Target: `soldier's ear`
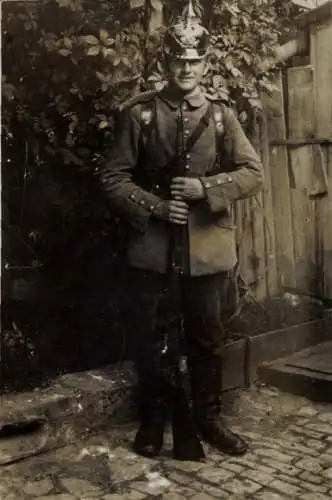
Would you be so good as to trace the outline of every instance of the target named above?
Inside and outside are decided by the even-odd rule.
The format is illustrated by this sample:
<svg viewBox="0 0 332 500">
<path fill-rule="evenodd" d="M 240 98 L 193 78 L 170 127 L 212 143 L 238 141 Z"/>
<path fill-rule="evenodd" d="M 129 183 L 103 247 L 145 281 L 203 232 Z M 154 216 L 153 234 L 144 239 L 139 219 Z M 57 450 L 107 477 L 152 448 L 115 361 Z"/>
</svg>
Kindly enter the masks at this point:
<svg viewBox="0 0 332 500">
<path fill-rule="evenodd" d="M 205 60 L 204 70 L 203 73 L 204 78 L 210 70 L 210 68 L 211 66 L 209 61 L 207 60 Z"/>
</svg>

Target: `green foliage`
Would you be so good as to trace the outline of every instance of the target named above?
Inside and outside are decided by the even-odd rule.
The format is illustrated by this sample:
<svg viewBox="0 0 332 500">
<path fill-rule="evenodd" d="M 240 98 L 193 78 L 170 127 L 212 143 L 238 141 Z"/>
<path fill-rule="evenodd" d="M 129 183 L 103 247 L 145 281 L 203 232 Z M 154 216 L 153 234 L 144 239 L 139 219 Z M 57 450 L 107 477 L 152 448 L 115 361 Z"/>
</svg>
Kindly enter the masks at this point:
<svg viewBox="0 0 332 500">
<path fill-rule="evenodd" d="M 3 95 L 4 99 L 3 128 L 7 137 L 11 139 L 18 124 L 27 139 L 39 139 L 44 154 L 61 156 L 65 164 L 74 164 L 85 169 L 92 151 L 99 152 L 100 140 L 108 135 L 112 127 L 112 113 L 119 100 L 124 98 L 126 94 L 137 91 L 140 84 L 143 67 L 142 46 L 144 35 L 141 19 L 120 10 L 120 1 L 117 9 L 107 1 L 99 2 L 98 14 L 78 0 L 58 0 L 57 4 L 49 0 L 42 4 L 14 6 L 4 5 Z M 117 17 L 123 20 L 120 26 Z"/>
</svg>

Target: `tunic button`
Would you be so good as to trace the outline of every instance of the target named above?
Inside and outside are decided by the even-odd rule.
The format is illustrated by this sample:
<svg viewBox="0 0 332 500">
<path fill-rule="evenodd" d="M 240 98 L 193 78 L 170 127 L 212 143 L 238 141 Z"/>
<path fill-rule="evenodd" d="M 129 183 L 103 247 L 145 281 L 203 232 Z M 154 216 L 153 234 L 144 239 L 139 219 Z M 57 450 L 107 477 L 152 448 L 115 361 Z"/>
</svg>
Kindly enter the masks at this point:
<svg viewBox="0 0 332 500">
<path fill-rule="evenodd" d="M 185 167 L 186 170 L 190 170 L 190 165 L 188 164 L 186 164 Z"/>
<path fill-rule="evenodd" d="M 206 183 L 205 187 L 207 188 L 211 187 L 211 184 L 210 183 Z"/>
<path fill-rule="evenodd" d="M 153 211 L 155 207 L 153 206 L 155 205 L 150 205 L 149 209 L 151 210 L 149 211 Z"/>
<path fill-rule="evenodd" d="M 131 194 L 130 197 L 130 199 L 134 200 L 135 199 L 135 195 L 133 194 Z"/>
<path fill-rule="evenodd" d="M 189 136 L 190 132 L 190 131 L 186 129 L 184 132 L 185 137 L 186 136 Z"/>
<path fill-rule="evenodd" d="M 182 105 L 182 109 L 185 110 L 189 109 L 188 108 L 187 104 L 185 101 Z"/>
<path fill-rule="evenodd" d="M 187 117 L 184 118 L 184 123 L 188 123 L 189 122 L 189 118 Z"/>
<path fill-rule="evenodd" d="M 191 159 L 191 156 L 188 152 L 186 155 L 186 159 L 189 159 L 187 160 Z"/>
<path fill-rule="evenodd" d="M 142 200 L 138 203 L 140 203 L 140 205 L 144 205 L 145 201 L 144 203 L 144 200 Z"/>
</svg>

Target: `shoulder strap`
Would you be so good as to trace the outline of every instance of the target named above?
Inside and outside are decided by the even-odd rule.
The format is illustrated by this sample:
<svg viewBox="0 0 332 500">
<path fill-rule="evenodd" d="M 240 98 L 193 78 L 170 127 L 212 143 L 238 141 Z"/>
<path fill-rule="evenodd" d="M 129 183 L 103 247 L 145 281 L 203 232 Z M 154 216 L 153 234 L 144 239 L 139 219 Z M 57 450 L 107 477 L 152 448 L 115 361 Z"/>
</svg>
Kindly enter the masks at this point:
<svg viewBox="0 0 332 500">
<path fill-rule="evenodd" d="M 215 126 L 215 132 L 216 150 L 217 148 L 216 155 L 216 164 L 220 164 L 223 152 L 223 139 L 225 134 L 224 119 L 224 111 L 222 103 L 218 102 L 215 102 L 212 104 L 213 108 L 213 115 Z"/>
<path fill-rule="evenodd" d="M 154 98 L 141 103 L 140 114 L 140 127 L 141 131 L 139 145 L 139 149 L 141 158 L 144 158 L 147 144 L 151 136 L 152 132 L 156 125 L 156 99 Z"/>
<path fill-rule="evenodd" d="M 188 139 L 187 141 L 186 148 L 186 152 L 189 152 L 200 137 L 202 134 L 204 130 L 209 124 L 211 117 L 213 113 L 213 107 L 210 103 L 206 111 L 200 120 L 196 128 Z"/>
<path fill-rule="evenodd" d="M 157 95 L 159 91 L 154 90 L 150 90 L 148 91 L 142 92 L 125 100 L 125 101 L 120 104 L 119 109 L 121 110 L 135 106 L 137 104 L 141 104 L 148 103 L 154 100 L 155 96 Z"/>
<path fill-rule="evenodd" d="M 156 103 L 155 99 L 141 103 L 140 117 L 141 128 L 143 135 L 146 141 L 150 136 L 152 130 L 155 124 L 156 114 Z"/>
</svg>

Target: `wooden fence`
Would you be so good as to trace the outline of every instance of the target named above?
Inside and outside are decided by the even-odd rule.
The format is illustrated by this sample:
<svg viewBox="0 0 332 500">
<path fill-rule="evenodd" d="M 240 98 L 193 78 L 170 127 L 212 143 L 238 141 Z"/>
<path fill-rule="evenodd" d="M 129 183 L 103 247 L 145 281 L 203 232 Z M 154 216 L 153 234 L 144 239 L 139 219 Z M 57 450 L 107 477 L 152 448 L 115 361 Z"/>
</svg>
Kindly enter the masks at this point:
<svg viewBox="0 0 332 500">
<path fill-rule="evenodd" d="M 296 59 L 297 64 L 282 71 L 276 81 L 277 89 L 272 96 L 262 96 L 267 124 L 267 138 L 261 137 L 261 152 L 265 170 L 265 190 L 258 198 L 241 204 L 237 209 L 239 232 L 243 236 L 240 251 L 241 272 L 247 283 L 253 283 L 254 294 L 259 298 L 280 293 L 285 288 L 332 299 L 332 67 L 332 3 L 329 1 L 329 9 L 309 18 L 308 23 L 303 29 L 307 29 L 310 39 L 308 54 Z"/>
</svg>

